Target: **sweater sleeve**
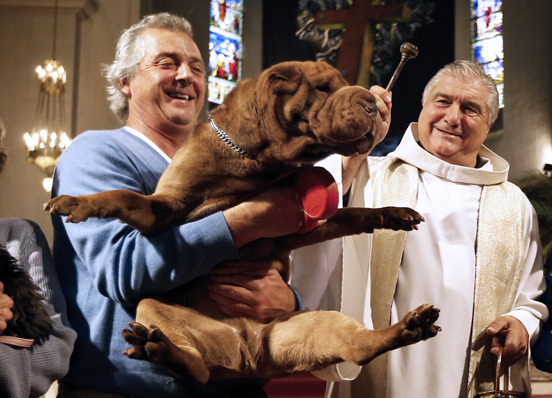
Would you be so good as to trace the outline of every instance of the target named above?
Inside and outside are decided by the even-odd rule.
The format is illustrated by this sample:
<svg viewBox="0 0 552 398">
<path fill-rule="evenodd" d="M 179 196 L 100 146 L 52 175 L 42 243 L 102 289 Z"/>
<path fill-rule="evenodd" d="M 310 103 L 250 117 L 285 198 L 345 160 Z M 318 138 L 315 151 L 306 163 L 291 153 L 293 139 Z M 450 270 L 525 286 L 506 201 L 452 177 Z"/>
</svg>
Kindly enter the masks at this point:
<svg viewBox="0 0 552 398">
<path fill-rule="evenodd" d="M 219 212 L 202 220 L 175 226 L 155 235 L 144 235 L 116 219 L 92 219 L 79 223 L 66 223 L 59 217 L 53 216 L 55 234 L 54 251 L 57 263 L 79 263 L 86 267 L 98 291 L 103 295 L 125 305 L 133 305 L 145 296 L 167 292 L 201 275 L 205 275 L 217 264 L 224 260 L 239 258 L 223 214 Z M 153 193 L 158 180 L 167 166 L 167 162 L 147 144 L 130 134 L 119 141 L 108 135 L 122 134 L 120 129 L 102 135 L 85 133 L 77 138 L 62 155 L 57 164 L 54 180 L 53 195 L 80 195 L 118 189 L 130 190 L 147 195 Z"/>
<path fill-rule="evenodd" d="M 0 384 L 11 397 L 38 397 L 44 394 L 53 382 L 63 377 L 68 371 L 70 357 L 76 337 L 75 331 L 70 328 L 66 315 L 65 301 L 55 271 L 49 247 L 41 230 L 36 224 L 16 219 L 6 219 L 0 225 L 9 229 L 7 236 L 7 248 L 11 255 L 18 259 L 19 264 L 28 272 L 33 280 L 40 288 L 47 302 L 47 311 L 54 324 L 54 331 L 43 344 L 34 346 L 30 349 L 18 348 L 0 343 Z"/>
</svg>

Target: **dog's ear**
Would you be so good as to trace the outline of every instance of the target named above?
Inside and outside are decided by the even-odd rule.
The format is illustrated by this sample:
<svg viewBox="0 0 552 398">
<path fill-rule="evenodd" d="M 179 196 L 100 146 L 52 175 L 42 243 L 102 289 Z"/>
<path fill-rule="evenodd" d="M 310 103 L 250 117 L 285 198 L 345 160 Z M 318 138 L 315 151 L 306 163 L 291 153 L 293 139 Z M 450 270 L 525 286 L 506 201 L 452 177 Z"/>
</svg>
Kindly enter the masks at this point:
<svg viewBox="0 0 552 398">
<path fill-rule="evenodd" d="M 292 93 L 296 91 L 300 83 L 302 72 L 295 62 L 286 62 L 277 65 L 268 70 L 268 75 L 267 79 L 268 85 L 274 93 L 281 94 L 288 93 Z"/>
</svg>

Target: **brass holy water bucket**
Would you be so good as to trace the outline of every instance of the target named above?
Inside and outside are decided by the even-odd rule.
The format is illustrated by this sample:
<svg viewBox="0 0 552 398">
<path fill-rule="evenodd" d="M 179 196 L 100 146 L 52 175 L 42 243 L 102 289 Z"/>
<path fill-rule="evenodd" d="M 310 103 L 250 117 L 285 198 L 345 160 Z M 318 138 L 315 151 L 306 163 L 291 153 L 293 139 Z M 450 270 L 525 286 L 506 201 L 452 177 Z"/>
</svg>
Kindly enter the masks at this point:
<svg viewBox="0 0 552 398">
<path fill-rule="evenodd" d="M 508 391 L 509 385 L 509 368 L 504 369 L 504 390 L 500 389 L 500 371 L 502 363 L 502 347 L 499 348 L 499 354 L 497 359 L 495 381 L 495 387 L 494 391 L 488 391 L 475 394 L 475 398 L 523 398 L 527 396 L 524 392 Z"/>
</svg>

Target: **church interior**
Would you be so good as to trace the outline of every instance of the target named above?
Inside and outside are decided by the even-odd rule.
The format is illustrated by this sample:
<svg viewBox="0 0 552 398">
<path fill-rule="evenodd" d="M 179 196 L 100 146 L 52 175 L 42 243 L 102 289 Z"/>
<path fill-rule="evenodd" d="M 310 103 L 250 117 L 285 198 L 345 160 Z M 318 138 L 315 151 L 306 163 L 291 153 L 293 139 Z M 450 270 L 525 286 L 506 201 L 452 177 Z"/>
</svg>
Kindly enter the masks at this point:
<svg viewBox="0 0 552 398">
<path fill-rule="evenodd" d="M 208 98 L 202 117 L 206 119 L 209 107 L 215 107 L 236 81 L 255 75 L 277 62 L 295 60 L 301 61 L 323 59 L 334 63 L 351 84 L 386 86 L 401 58 L 400 45 L 408 41 L 419 49 L 417 56 L 406 63 L 393 89 L 393 112 L 390 134 L 378 149 L 383 154 L 391 151 L 410 122 L 415 121 L 421 108 L 421 97 L 424 85 L 439 68 L 455 59 L 473 59 L 482 55 L 474 43 L 474 32 L 478 29 L 473 0 L 344 0 L 340 1 L 266 0 L 219 1 L 197 0 L 0 0 L 0 48 L 3 60 L 0 64 L 0 117 L 6 129 L 7 165 L 0 177 L 0 217 L 19 217 L 33 220 L 38 223 L 51 243 L 53 239 L 50 217 L 41 207 L 50 197 L 42 181 L 52 175 L 53 164 L 41 165 L 24 139 L 25 133 L 31 133 L 41 110 L 40 87 L 34 69 L 48 59 L 58 59 L 66 71 L 66 81 L 61 103 L 63 124 L 69 140 L 84 131 L 118 128 L 120 123 L 108 108 L 101 66 L 112 61 L 116 41 L 123 30 L 147 14 L 166 11 L 184 16 L 192 23 L 196 42 L 209 69 Z M 500 67 L 496 78 L 501 85 L 503 104 L 498 120 L 484 144 L 510 162 L 509 180 L 515 182 L 534 172 L 550 172 L 552 161 L 552 26 L 552 2 L 548 0 L 525 0 L 521 1 L 487 1 L 500 6 L 501 16 L 487 15 L 486 26 L 495 29 L 489 35 L 500 34 L 503 47 L 492 62 Z M 270 397 L 322 397 L 324 385 L 309 377 L 293 378 L 270 385 Z M 221 30 L 221 12 L 233 15 L 238 34 L 233 35 L 225 58 L 217 48 L 223 42 L 215 34 Z M 533 369 L 534 397 L 552 397 L 552 375 Z M 358 13 L 330 13 L 344 3 L 349 7 L 357 7 Z M 212 3 L 224 4 L 226 8 L 214 17 Z M 317 11 L 329 11 L 324 16 L 331 22 L 316 20 Z M 347 39 L 346 31 L 357 32 L 353 40 Z M 332 44 L 341 43 L 331 52 L 327 51 Z M 237 11 L 233 6 L 238 3 L 242 8 Z"/>
</svg>

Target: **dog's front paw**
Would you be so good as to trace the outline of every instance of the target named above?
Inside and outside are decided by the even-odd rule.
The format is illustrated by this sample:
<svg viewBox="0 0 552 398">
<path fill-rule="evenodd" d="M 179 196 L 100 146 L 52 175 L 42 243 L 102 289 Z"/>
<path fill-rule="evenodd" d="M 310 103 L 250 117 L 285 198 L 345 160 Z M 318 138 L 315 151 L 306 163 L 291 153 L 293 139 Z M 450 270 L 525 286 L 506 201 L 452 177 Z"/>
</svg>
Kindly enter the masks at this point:
<svg viewBox="0 0 552 398">
<path fill-rule="evenodd" d="M 89 206 L 85 200 L 80 197 L 76 197 L 67 195 L 61 195 L 54 198 L 49 201 L 43 206 L 44 210 L 57 215 L 66 215 L 67 217 L 66 222 L 79 222 L 87 220 L 87 219 L 96 215 L 96 211 L 93 207 Z"/>
<path fill-rule="evenodd" d="M 394 231 L 401 230 L 410 231 L 417 228 L 417 225 L 424 221 L 424 218 L 417 212 L 411 208 L 403 207 L 382 207 L 384 208 L 377 209 L 380 213 L 381 228 L 396 230 Z"/>
<path fill-rule="evenodd" d="M 421 340 L 425 340 L 435 336 L 442 329 L 433 323 L 438 319 L 440 310 L 432 305 L 430 304 L 424 304 L 407 314 L 400 322 L 403 329 L 401 333 L 401 338 L 404 339 L 406 344 L 411 344 Z"/>
</svg>

